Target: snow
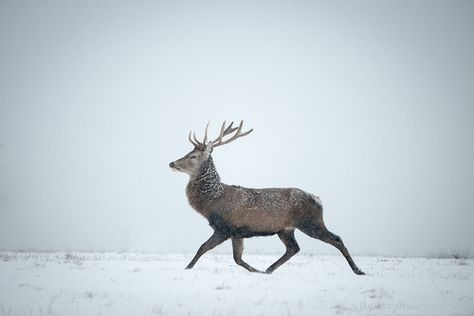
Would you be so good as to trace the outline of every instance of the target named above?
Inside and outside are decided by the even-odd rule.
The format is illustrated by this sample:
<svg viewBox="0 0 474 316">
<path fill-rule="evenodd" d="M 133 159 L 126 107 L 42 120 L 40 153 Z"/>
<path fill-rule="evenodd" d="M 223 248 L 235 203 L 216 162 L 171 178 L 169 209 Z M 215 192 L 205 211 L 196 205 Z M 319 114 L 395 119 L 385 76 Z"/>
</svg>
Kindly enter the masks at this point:
<svg viewBox="0 0 474 316">
<path fill-rule="evenodd" d="M 0 252 L 0 315 L 316 315 L 474 315 L 474 259 L 436 259 L 416 258 L 354 257 L 355 262 L 366 272 L 366 276 L 354 275 L 342 256 L 298 254 L 271 275 L 250 273 L 233 263 L 232 255 L 206 253 L 192 270 L 183 270 L 194 254 L 86 253 Z M 264 269 L 277 259 L 278 255 L 244 254 L 244 259 L 257 268 Z"/>
</svg>

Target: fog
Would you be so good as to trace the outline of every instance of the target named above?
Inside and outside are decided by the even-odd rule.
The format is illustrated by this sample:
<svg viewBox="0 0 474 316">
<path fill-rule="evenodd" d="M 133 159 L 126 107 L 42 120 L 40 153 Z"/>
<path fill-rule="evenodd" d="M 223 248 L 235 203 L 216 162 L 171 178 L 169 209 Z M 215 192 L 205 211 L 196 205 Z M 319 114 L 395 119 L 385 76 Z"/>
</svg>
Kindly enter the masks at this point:
<svg viewBox="0 0 474 316">
<path fill-rule="evenodd" d="M 0 249 L 193 252 L 212 232 L 206 220 L 189 206 L 184 192 L 188 175 L 172 172 L 167 165 L 193 148 L 186 138 L 191 129 L 201 138 L 206 123 L 211 120 L 210 133 L 216 136 L 223 120 L 244 121 L 255 132 L 231 144 L 214 149 L 213 157 L 223 182 L 250 187 L 298 187 L 322 197 L 326 226 L 341 236 L 351 253 L 414 256 L 474 255 L 474 237 L 472 233 L 474 184 L 474 2 L 468 1 L 361 1 L 346 2 L 280 1 L 184 2 L 178 1 L 0 1 Z M 283 245 L 276 237 L 246 239 L 247 252 L 283 252 Z M 302 252 L 333 253 L 331 247 L 297 232 Z M 215 251 L 230 252 L 229 241 Z"/>
</svg>

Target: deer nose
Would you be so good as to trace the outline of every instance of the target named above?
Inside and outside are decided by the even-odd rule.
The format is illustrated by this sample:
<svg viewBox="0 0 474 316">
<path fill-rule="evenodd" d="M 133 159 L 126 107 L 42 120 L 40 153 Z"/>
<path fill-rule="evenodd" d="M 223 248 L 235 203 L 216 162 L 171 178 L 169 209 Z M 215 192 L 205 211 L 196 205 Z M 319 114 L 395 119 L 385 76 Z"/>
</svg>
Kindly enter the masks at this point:
<svg viewBox="0 0 474 316">
<path fill-rule="evenodd" d="M 175 165 L 174 161 L 173 163 L 172 161 L 169 165 L 170 168 L 173 168 Z"/>
</svg>

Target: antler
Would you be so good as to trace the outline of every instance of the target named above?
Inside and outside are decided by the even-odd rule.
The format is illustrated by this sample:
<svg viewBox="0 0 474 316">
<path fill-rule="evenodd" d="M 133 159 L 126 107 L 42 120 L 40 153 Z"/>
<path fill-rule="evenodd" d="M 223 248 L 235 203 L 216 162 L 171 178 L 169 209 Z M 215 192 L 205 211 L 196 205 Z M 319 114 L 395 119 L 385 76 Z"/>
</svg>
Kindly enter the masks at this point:
<svg viewBox="0 0 474 316">
<path fill-rule="evenodd" d="M 250 134 L 253 130 L 254 129 L 250 129 L 250 130 L 243 133 L 241 133 L 244 121 L 242 120 L 240 123 L 239 127 L 232 128 L 233 122 L 226 128 L 225 125 L 226 125 L 226 121 L 223 122 L 220 133 L 219 137 L 213 141 L 212 140 L 213 146 L 214 147 L 221 146 L 229 143 L 240 137 L 246 136 L 246 135 Z M 233 133 L 235 131 L 236 131 L 234 135 L 230 138 L 224 141 L 223 142 L 223 137 Z"/>
<path fill-rule="evenodd" d="M 204 139 L 202 143 L 197 140 L 195 132 L 190 131 L 190 132 L 188 136 L 189 141 L 197 148 L 203 149 L 204 148 L 205 148 L 207 140 L 208 129 L 210 122 L 209 120 L 208 122 L 205 129 L 205 135 Z M 191 137 L 192 133 L 193 135 L 193 140 Z"/>
<path fill-rule="evenodd" d="M 223 122 L 220 132 L 219 137 L 212 141 L 213 147 L 224 145 L 229 143 L 240 137 L 246 136 L 254 130 L 252 129 L 243 133 L 241 133 L 244 121 L 242 120 L 240 123 L 239 127 L 233 127 L 233 122 L 228 126 L 226 128 L 226 121 Z M 197 148 L 202 149 L 206 148 L 207 143 L 209 122 L 208 122 L 205 129 L 205 134 L 203 142 L 198 141 L 194 132 L 190 132 L 188 136 L 189 141 Z M 228 135 L 235 132 L 235 134 L 227 140 L 223 141 L 223 138 Z"/>
</svg>

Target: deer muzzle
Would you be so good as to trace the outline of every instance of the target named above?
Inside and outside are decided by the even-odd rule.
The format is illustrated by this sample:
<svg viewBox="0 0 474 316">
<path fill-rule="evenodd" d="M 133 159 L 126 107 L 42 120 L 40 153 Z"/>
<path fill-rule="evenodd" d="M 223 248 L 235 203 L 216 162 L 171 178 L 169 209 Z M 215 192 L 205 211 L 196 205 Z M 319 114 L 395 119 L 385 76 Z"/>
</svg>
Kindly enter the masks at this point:
<svg viewBox="0 0 474 316">
<path fill-rule="evenodd" d="M 181 170 L 180 169 L 180 168 L 176 166 L 175 162 L 171 162 L 169 165 L 169 167 L 175 171 Z"/>
</svg>

